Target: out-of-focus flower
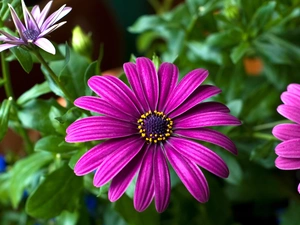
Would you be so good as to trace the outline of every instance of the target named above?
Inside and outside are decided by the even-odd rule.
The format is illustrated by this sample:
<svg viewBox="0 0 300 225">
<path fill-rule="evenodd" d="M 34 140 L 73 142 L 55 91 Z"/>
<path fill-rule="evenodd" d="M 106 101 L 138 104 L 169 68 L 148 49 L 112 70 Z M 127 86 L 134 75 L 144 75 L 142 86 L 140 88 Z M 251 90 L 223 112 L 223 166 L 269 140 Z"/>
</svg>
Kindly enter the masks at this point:
<svg viewBox="0 0 300 225">
<path fill-rule="evenodd" d="M 116 201 L 121 197 L 134 177 L 138 173 L 134 196 L 134 206 L 136 210 L 141 211 L 145 210 L 154 198 L 157 211 L 161 212 L 165 210 L 169 203 L 171 187 L 168 160 L 190 193 L 200 202 L 206 202 L 209 197 L 209 186 L 199 166 L 220 177 L 226 178 L 229 174 L 227 165 L 216 153 L 194 140 L 206 141 L 222 147 L 236 155 L 237 150 L 233 142 L 223 134 L 206 127 L 215 126 L 240 125 L 240 121 L 233 116 L 229 114 L 229 110 L 225 105 L 215 102 L 201 102 L 221 92 L 220 88 L 210 85 L 199 85 L 208 77 L 208 72 L 203 69 L 196 69 L 190 72 L 178 83 L 179 72 L 177 67 L 170 63 L 162 63 L 157 72 L 152 61 L 146 58 L 136 58 L 136 64 L 129 62 L 124 64 L 124 69 L 130 85 L 131 89 L 118 78 L 111 76 L 93 76 L 88 82 L 89 87 L 100 97 L 86 96 L 78 98 L 74 103 L 77 107 L 101 114 L 101 116 L 92 116 L 78 120 L 67 128 L 66 142 L 82 142 L 98 140 L 106 140 L 91 149 L 80 158 L 74 169 L 75 173 L 80 176 L 97 170 L 94 177 L 94 185 L 100 187 L 111 181 L 108 196 L 111 201 Z"/>
<path fill-rule="evenodd" d="M 13 21 L 18 32 L 20 37 L 16 37 L 4 31 L 0 30 L 0 41 L 5 43 L 0 45 L 0 52 L 7 49 L 17 46 L 24 45 L 29 46 L 31 43 L 50 53 L 55 55 L 55 48 L 51 42 L 44 37 L 66 23 L 66 21 L 54 24 L 71 11 L 71 8 L 64 5 L 56 11 L 46 18 L 48 14 L 53 1 L 48 2 L 42 11 L 40 9 L 38 5 L 34 6 L 30 13 L 23 0 L 21 0 L 25 25 L 21 21 L 14 9 L 10 4 L 9 7 Z"/>
<path fill-rule="evenodd" d="M 0 173 L 3 172 L 5 172 L 6 168 L 6 162 L 4 156 L 0 155 Z"/>
<path fill-rule="evenodd" d="M 92 51 L 92 45 L 91 34 L 87 34 L 78 26 L 77 26 L 73 29 L 72 34 L 72 46 L 75 51 L 85 56 L 90 57 L 91 57 Z"/>
<path fill-rule="evenodd" d="M 285 103 L 277 107 L 277 111 L 282 115 L 295 123 L 280 124 L 274 127 L 272 132 L 275 137 L 283 142 L 276 146 L 275 151 L 278 156 L 275 162 L 276 167 L 283 170 L 295 170 L 300 169 L 300 116 L 299 118 L 300 110 L 300 84 L 290 84 L 287 88 L 287 90 L 281 94 L 281 100 Z M 300 194 L 300 183 L 298 186 L 298 191 Z"/>
</svg>

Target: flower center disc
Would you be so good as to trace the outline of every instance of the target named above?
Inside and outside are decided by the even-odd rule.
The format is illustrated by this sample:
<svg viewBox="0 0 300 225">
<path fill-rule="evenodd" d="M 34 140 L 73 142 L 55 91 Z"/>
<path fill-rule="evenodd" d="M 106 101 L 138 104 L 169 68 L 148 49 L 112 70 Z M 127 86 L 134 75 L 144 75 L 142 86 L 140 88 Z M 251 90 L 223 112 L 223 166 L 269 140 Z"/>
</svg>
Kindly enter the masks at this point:
<svg viewBox="0 0 300 225">
<path fill-rule="evenodd" d="M 32 41 L 36 40 L 39 34 L 39 32 L 33 29 L 29 29 L 25 31 L 24 30 L 23 34 L 26 38 L 28 41 Z"/>
<path fill-rule="evenodd" d="M 158 142 L 166 140 L 166 138 L 170 136 L 172 132 L 173 121 L 169 118 L 162 112 L 159 112 L 155 110 L 154 112 L 150 111 L 146 113 L 141 115 L 140 119 L 136 122 L 138 122 L 138 126 L 139 132 L 143 138 L 145 138 L 148 143 L 158 143 Z"/>
</svg>

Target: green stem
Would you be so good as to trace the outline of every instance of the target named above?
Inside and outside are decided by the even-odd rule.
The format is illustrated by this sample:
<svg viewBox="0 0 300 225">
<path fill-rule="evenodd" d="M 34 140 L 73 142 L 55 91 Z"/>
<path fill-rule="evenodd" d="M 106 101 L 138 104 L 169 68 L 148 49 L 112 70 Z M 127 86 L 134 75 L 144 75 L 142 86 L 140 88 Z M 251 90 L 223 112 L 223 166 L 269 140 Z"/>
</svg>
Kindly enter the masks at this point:
<svg viewBox="0 0 300 225">
<path fill-rule="evenodd" d="M 24 141 L 25 143 L 25 150 L 29 155 L 33 150 L 33 145 L 30 139 L 19 118 L 17 112 L 17 107 L 14 98 L 13 90 L 11 84 L 10 74 L 8 62 L 5 59 L 5 57 L 4 52 L 1 52 L 1 61 L 3 78 L 5 82 L 4 85 L 6 95 L 8 99 L 12 99 L 12 113 L 15 114 L 17 119 L 16 118 L 17 128 L 18 130 L 20 135 Z"/>
<path fill-rule="evenodd" d="M 49 66 L 48 64 L 41 55 L 38 50 L 34 49 L 33 52 L 41 64 L 42 65 L 44 66 L 49 73 L 51 77 L 51 78 L 56 84 L 60 89 L 63 92 L 65 99 L 72 103 L 74 102 L 74 100 L 70 95 L 58 78 L 56 74 L 54 72 Z"/>
<path fill-rule="evenodd" d="M 264 133 L 256 132 L 252 134 L 252 136 L 259 139 L 270 140 L 275 140 L 273 141 L 279 140 L 273 136 L 274 135 Z"/>
<path fill-rule="evenodd" d="M 14 95 L 12 89 L 10 77 L 10 75 L 8 63 L 5 59 L 5 55 L 4 52 L 1 52 L 1 60 L 2 70 L 3 78 L 5 82 L 4 85 L 5 91 L 7 98 L 12 97 L 14 100 Z"/>
<path fill-rule="evenodd" d="M 253 128 L 254 131 L 258 131 L 268 129 L 270 129 L 279 124 L 286 123 L 291 123 L 291 121 L 287 120 L 283 120 L 279 121 L 268 123 L 255 126 Z"/>
</svg>

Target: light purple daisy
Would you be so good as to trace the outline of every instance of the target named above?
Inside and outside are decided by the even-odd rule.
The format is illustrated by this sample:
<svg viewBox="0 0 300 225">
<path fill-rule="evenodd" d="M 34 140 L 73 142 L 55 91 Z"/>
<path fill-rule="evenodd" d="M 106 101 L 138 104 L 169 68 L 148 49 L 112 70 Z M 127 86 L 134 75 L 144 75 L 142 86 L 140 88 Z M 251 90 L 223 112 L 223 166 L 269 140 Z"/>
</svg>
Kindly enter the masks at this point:
<svg viewBox="0 0 300 225">
<path fill-rule="evenodd" d="M 82 142 L 98 140 L 106 140 L 88 151 L 79 159 L 74 169 L 76 175 L 84 175 L 96 170 L 93 183 L 97 188 L 111 181 L 108 195 L 109 201 L 116 201 L 121 197 L 134 177 L 137 176 L 134 198 L 134 206 L 137 211 L 144 211 L 154 199 L 157 212 L 163 212 L 169 204 L 171 187 L 170 181 L 169 162 L 191 195 L 200 202 L 206 202 L 209 197 L 209 189 L 208 184 L 199 166 L 222 178 L 226 178 L 229 174 L 227 165 L 217 154 L 198 142 L 198 140 L 209 142 L 217 145 L 237 155 L 237 150 L 233 142 L 223 134 L 206 127 L 215 126 L 239 125 L 240 121 L 233 116 L 229 114 L 229 110 L 225 105 L 215 102 L 203 102 L 204 100 L 221 92 L 220 88 L 210 85 L 200 85 L 209 76 L 207 71 L 203 69 L 195 69 L 189 73 L 178 83 L 179 70 L 175 65 L 170 63 L 162 63 L 157 72 L 152 61 L 146 58 L 136 58 L 136 64 L 129 62 L 124 64 L 124 69 L 130 85 L 131 89 L 118 78 L 111 76 L 93 76 L 88 82 L 89 87 L 100 97 L 86 96 L 78 98 L 74 103 L 77 107 L 101 114 L 100 116 L 92 116 L 78 120 L 67 128 L 66 142 Z"/>
<path fill-rule="evenodd" d="M 277 111 L 282 115 L 295 123 L 280 124 L 274 127 L 272 132 L 275 137 L 283 142 L 276 146 L 275 151 L 278 156 L 275 162 L 276 167 L 283 170 L 295 170 L 300 169 L 300 116 L 300 84 L 290 84 L 287 88 L 287 90 L 281 94 L 281 100 L 285 103 L 277 107 Z M 300 194 L 300 183 L 298 186 L 298 191 Z"/>
<path fill-rule="evenodd" d="M 3 41 L 5 43 L 0 45 L 0 52 L 13 47 L 23 45 L 30 46 L 28 45 L 32 44 L 36 45 L 42 49 L 52 54 L 55 54 L 55 48 L 51 42 L 44 37 L 66 23 L 65 21 L 55 24 L 55 23 L 71 11 L 71 7 L 66 7 L 65 4 L 47 18 L 46 17 L 48 14 L 53 1 L 48 2 L 42 11 L 40 9 L 38 5 L 34 6 L 30 13 L 23 0 L 21 0 L 25 24 L 23 24 L 14 9 L 10 4 L 9 7 L 13 21 L 18 32 L 20 37 L 15 37 L 4 31 L 0 31 L 0 41 Z"/>
</svg>

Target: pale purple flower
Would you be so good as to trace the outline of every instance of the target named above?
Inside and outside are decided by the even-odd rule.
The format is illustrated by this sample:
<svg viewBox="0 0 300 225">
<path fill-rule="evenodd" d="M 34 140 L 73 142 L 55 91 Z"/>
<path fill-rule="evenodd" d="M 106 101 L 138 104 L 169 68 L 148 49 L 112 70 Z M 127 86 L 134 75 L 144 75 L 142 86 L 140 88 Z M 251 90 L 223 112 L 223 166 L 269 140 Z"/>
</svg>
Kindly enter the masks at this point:
<svg viewBox="0 0 300 225">
<path fill-rule="evenodd" d="M 290 84 L 287 88 L 287 90 L 281 94 L 281 99 L 284 104 L 278 106 L 277 110 L 281 115 L 294 122 L 295 123 L 280 124 L 275 126 L 272 132 L 275 137 L 282 141 L 281 143 L 276 146 L 275 151 L 278 156 L 275 162 L 276 167 L 283 170 L 296 170 L 300 169 L 300 107 L 300 84 Z M 300 183 L 298 186 L 298 191 L 300 194 Z"/>
<path fill-rule="evenodd" d="M 64 5 L 62 6 L 48 17 L 47 16 L 53 1 L 48 2 L 42 11 L 40 9 L 38 5 L 34 6 L 30 13 L 23 0 L 21 0 L 25 24 L 23 24 L 14 9 L 10 4 L 9 7 L 13 21 L 18 32 L 20 37 L 16 37 L 4 31 L 0 30 L 0 41 L 3 41 L 5 43 L 0 45 L 0 52 L 13 47 L 23 45 L 29 46 L 27 45 L 33 44 L 50 53 L 55 55 L 55 48 L 51 42 L 44 37 L 66 23 L 65 21 L 55 24 L 59 20 L 70 12 L 71 8 Z"/>
<path fill-rule="evenodd" d="M 137 175 L 136 185 L 134 195 L 134 206 L 137 211 L 144 211 L 154 198 L 156 208 L 158 212 L 164 211 L 169 204 L 171 187 L 168 161 L 192 196 L 200 202 L 206 202 L 209 197 L 209 189 L 208 184 L 199 166 L 220 177 L 226 178 L 229 174 L 227 165 L 217 154 L 196 140 L 206 141 L 217 145 L 237 155 L 237 150 L 233 142 L 223 134 L 206 127 L 215 126 L 239 125 L 240 121 L 233 116 L 229 114 L 229 110 L 225 105 L 215 102 L 203 102 L 204 100 L 221 92 L 220 88 L 210 85 L 199 85 L 208 77 L 208 72 L 203 69 L 196 69 L 190 72 L 177 84 L 179 73 L 176 65 L 169 63 L 162 63 L 157 72 L 152 61 L 146 58 L 136 58 L 136 64 L 129 62 L 124 64 L 124 69 L 130 85 L 131 89 L 118 78 L 111 76 L 93 76 L 88 82 L 89 87 L 100 97 L 86 96 L 78 98 L 74 104 L 80 108 L 101 114 L 100 116 L 92 116 L 77 120 L 67 128 L 66 142 L 82 142 L 98 140 L 106 140 L 91 149 L 82 156 L 75 166 L 74 170 L 77 175 L 81 176 L 96 170 L 94 177 L 94 186 L 99 187 L 111 181 L 108 195 L 109 201 L 116 201 L 121 197 L 132 180 Z"/>
</svg>

